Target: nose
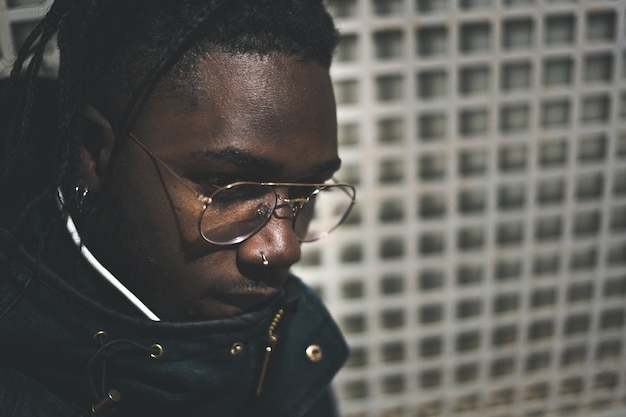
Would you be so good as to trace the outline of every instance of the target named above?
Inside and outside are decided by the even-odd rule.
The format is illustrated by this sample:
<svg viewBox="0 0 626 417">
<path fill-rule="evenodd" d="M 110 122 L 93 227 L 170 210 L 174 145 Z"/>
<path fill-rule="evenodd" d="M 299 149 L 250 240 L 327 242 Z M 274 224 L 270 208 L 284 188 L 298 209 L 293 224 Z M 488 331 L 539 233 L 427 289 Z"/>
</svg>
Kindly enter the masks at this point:
<svg viewBox="0 0 626 417">
<path fill-rule="evenodd" d="M 291 204 L 280 204 L 280 200 L 277 206 L 267 223 L 256 233 L 238 246 L 238 261 L 249 266 L 262 266 L 274 269 L 287 269 L 299 260 L 301 256 L 301 243 L 293 229 L 293 214 Z M 267 260 L 267 265 L 262 264 Z"/>
</svg>

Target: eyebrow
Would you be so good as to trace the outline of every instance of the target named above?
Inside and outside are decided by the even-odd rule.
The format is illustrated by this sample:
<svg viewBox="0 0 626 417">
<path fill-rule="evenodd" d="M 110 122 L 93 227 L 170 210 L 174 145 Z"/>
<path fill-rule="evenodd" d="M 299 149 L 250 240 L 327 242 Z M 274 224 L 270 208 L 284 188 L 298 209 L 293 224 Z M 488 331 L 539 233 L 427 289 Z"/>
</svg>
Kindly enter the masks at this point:
<svg viewBox="0 0 626 417">
<path fill-rule="evenodd" d="M 243 167 L 251 167 L 270 170 L 278 170 L 283 167 L 283 163 L 279 163 L 246 151 L 232 147 L 228 147 L 223 149 L 217 150 L 195 151 L 190 153 L 190 160 L 196 163 L 205 163 L 213 161 L 219 161 Z M 311 173 L 315 173 L 336 172 L 340 167 L 342 163 L 341 158 L 337 157 L 316 165 L 311 168 Z"/>
<path fill-rule="evenodd" d="M 199 151 L 195 151 L 190 154 L 190 158 L 197 163 L 201 163 L 209 161 L 218 161 L 240 166 L 253 166 L 257 168 L 279 169 L 282 164 L 276 163 L 248 152 L 232 147 L 229 147 L 215 151 L 213 150 Z"/>
<path fill-rule="evenodd" d="M 334 172 L 338 171 L 342 163 L 341 158 L 337 157 L 333 159 L 314 166 L 311 170 L 313 173 L 317 173 Z"/>
</svg>

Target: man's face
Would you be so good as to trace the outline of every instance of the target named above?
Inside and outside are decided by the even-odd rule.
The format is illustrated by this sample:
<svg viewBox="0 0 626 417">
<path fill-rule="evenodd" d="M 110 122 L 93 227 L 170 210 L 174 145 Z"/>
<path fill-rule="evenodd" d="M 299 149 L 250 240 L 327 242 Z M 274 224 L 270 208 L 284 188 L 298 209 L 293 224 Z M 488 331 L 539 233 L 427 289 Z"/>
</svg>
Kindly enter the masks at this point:
<svg viewBox="0 0 626 417">
<path fill-rule="evenodd" d="M 328 180 L 338 168 L 335 107 L 331 84 L 327 70 L 316 64 L 303 64 L 278 54 L 267 57 L 214 53 L 198 65 L 195 86 L 174 90 L 164 90 L 154 96 L 146 106 L 132 131 L 156 155 L 175 171 L 191 187 L 200 193 L 208 192 L 207 184 L 239 181 L 258 181 L 319 183 Z M 300 258 L 300 244 L 293 231 L 290 216 L 273 215 L 263 228 L 244 242 L 228 246 L 214 246 L 203 240 L 196 225 L 203 206 L 190 190 L 132 140 L 126 140 L 113 162 L 112 173 L 105 181 L 102 198 L 89 224 L 86 236 L 87 244 L 103 264 L 164 320 L 189 320 L 232 316 L 257 305 L 278 292 L 284 284 L 290 267 Z M 270 263 L 263 266 L 262 252 Z M 181 91 L 195 91 L 193 97 Z"/>
</svg>

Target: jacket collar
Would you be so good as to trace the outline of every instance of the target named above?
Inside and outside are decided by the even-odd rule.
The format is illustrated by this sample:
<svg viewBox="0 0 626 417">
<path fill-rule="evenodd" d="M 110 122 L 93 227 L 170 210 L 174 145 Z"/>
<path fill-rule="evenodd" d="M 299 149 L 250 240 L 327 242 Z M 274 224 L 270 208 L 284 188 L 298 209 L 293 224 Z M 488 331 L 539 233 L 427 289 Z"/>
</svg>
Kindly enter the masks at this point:
<svg viewBox="0 0 626 417">
<path fill-rule="evenodd" d="M 0 251 L 0 273 L 13 282 L 0 293 L 0 358 L 12 358 L 11 366 L 20 369 L 51 392 L 80 411 L 88 409 L 114 388 L 123 396 L 117 408 L 120 416 L 157 415 L 216 416 L 234 416 L 246 404 L 256 410 L 268 410 L 268 416 L 301 416 L 326 388 L 347 356 L 347 347 L 336 325 L 318 298 L 294 276 L 289 279 L 287 290 L 281 297 L 255 311 L 227 319 L 187 323 L 157 322 L 119 312 L 92 300 L 53 272 L 43 268 L 37 276 L 34 261 L 16 262 L 17 257 Z M 268 330 L 275 312 L 282 308 L 286 311 L 276 330 L 278 340 L 269 359 L 260 396 L 255 396 L 268 343 Z M 322 359 L 316 362 L 307 357 L 307 348 L 313 345 L 320 346 Z M 106 332 L 106 338 L 94 337 L 100 331 Z M 29 259 L 28 254 L 22 253 L 20 259 Z M 259 411 L 254 415 L 266 415 Z"/>
</svg>

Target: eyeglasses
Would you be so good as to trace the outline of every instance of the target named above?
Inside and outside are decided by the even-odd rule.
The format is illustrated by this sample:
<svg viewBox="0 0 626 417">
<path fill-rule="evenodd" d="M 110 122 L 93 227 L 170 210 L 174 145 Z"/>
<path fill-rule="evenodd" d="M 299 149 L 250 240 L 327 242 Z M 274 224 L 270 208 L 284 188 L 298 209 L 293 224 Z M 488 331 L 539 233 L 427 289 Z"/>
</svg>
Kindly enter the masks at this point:
<svg viewBox="0 0 626 417">
<path fill-rule="evenodd" d="M 158 162 L 178 180 L 186 188 L 190 190 L 203 205 L 198 221 L 198 230 L 204 240 L 215 245 L 230 245 L 240 243 L 255 234 L 267 223 L 277 210 L 286 207 L 289 211 L 294 232 L 301 242 L 311 242 L 323 238 L 339 226 L 345 220 L 356 201 L 356 192 L 352 185 L 344 183 L 311 184 L 303 183 L 286 183 L 238 181 L 218 188 L 206 195 L 197 192 L 168 165 L 148 148 L 134 135 L 134 134 L 129 133 L 130 137 L 151 157 Z M 284 190 L 285 195 L 279 194 L 278 190 Z"/>
</svg>

